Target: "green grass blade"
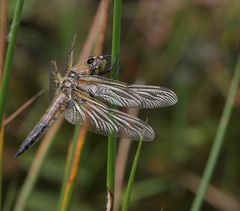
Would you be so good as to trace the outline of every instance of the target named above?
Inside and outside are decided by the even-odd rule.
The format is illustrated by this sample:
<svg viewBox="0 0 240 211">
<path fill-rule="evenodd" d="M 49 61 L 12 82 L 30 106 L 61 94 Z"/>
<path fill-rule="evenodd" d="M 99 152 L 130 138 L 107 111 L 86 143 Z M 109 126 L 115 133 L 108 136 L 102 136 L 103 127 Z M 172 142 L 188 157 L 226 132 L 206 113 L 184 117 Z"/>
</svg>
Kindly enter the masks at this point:
<svg viewBox="0 0 240 211">
<path fill-rule="evenodd" d="M 15 201 L 15 196 L 17 192 L 17 187 L 15 179 L 13 182 L 12 180 L 8 188 L 5 201 L 4 200 L 4 204 L 3 211 L 11 211 L 12 209 L 12 207 Z"/>
<path fill-rule="evenodd" d="M 126 194 L 125 193 L 123 204 L 122 211 L 127 211 L 129 206 L 130 199 L 132 190 L 132 188 L 134 181 L 136 170 L 139 159 L 140 154 L 142 146 L 142 144 L 143 140 L 140 140 L 138 144 L 137 150 L 135 155 L 132 167 L 129 178 L 127 187 Z"/>
<path fill-rule="evenodd" d="M 114 191 L 115 175 L 115 166 L 116 148 L 116 138 L 112 136 L 109 136 L 108 139 L 108 150 L 107 167 L 107 187 L 109 191 L 110 191 L 112 195 Z"/>
<path fill-rule="evenodd" d="M 0 96 L 0 126 L 2 123 L 2 121 L 4 113 L 6 102 L 7 93 L 8 89 L 9 81 L 12 68 L 12 65 L 14 53 L 14 49 L 16 40 L 16 36 L 21 17 L 24 1 L 25 0 L 17 0 L 12 24 L 11 29 L 9 35 L 10 36 L 9 41 L 4 68 L 2 86 L 1 85 Z"/>
<path fill-rule="evenodd" d="M 85 141 L 87 130 L 86 128 L 80 128 L 80 126 L 76 126 L 74 131 L 74 135 L 69 154 L 67 161 L 64 178 L 63 185 L 61 191 L 60 198 L 57 210 L 61 211 L 65 211 L 70 210 L 71 203 L 73 198 L 73 191 L 75 187 L 77 174 L 78 172 L 80 157 L 83 145 Z"/>
<path fill-rule="evenodd" d="M 226 102 L 224 108 L 220 122 L 218 128 L 213 144 L 208 161 L 207 162 L 199 188 L 193 202 L 191 209 L 191 211 L 196 211 L 200 210 L 206 190 L 210 181 L 212 175 L 221 149 L 226 131 L 229 121 L 232 110 L 233 105 L 235 96 L 236 95 L 239 83 L 240 75 L 240 56 L 237 63 L 237 64 L 232 81 L 230 87 Z"/>
<path fill-rule="evenodd" d="M 80 126 L 76 126 L 74 130 L 74 134 L 70 149 L 70 152 L 68 153 L 69 157 L 67 159 L 64 176 L 63 184 L 61 189 L 60 198 L 58 202 L 58 206 L 57 210 L 63 210 L 63 206 L 64 208 L 64 209 L 68 210 L 70 206 L 70 200 L 69 198 L 64 200 L 65 197 L 66 199 L 66 193 L 65 195 L 67 185 L 70 175 L 71 168 L 72 162 L 74 159 L 74 148 L 76 148 L 78 138 L 80 131 Z"/>
<path fill-rule="evenodd" d="M 17 30 L 20 22 L 23 7 L 24 1 L 25 0 L 17 0 L 12 24 L 10 32 L 10 36 L 6 57 L 4 68 L 3 77 L 0 92 L 0 127 L 1 133 L 3 133 L 1 125 L 2 125 L 3 117 L 5 109 L 6 104 L 6 100 L 9 82 L 10 77 L 12 68 L 13 57 L 14 53 L 14 46 L 15 46 Z M 2 207 L 2 155 L 0 161 L 1 162 L 0 167 L 0 210 Z M 3 148 L 3 143 L 0 144 Z M 1 142 L 3 142 L 3 138 L 2 138 Z M 3 155 L 3 153 L 0 154 Z"/>
<path fill-rule="evenodd" d="M 113 19 L 112 41 L 112 65 L 114 66 L 112 71 L 111 72 L 111 78 L 116 79 L 118 78 L 119 56 L 120 54 L 120 43 L 121 23 L 121 12 L 122 4 L 121 0 L 114 0 Z M 116 147 L 116 138 L 109 135 L 108 140 L 108 149 L 107 170 L 107 187 L 109 191 L 110 191 L 112 195 L 114 193 L 115 173 L 115 167 Z"/>
<path fill-rule="evenodd" d="M 113 70 L 111 72 L 111 78 L 116 79 L 118 79 L 119 58 L 120 54 L 120 44 L 121 26 L 121 19 L 122 1 L 120 0 L 114 0 L 113 17 L 113 21 L 112 40 L 112 64 L 114 64 Z"/>
<path fill-rule="evenodd" d="M 2 185 L 3 173 L 2 175 L 3 171 L 3 152 L 4 142 L 4 138 L 3 133 L 4 135 L 4 130 L 3 125 L 0 130 L 0 211 L 2 207 Z"/>
</svg>

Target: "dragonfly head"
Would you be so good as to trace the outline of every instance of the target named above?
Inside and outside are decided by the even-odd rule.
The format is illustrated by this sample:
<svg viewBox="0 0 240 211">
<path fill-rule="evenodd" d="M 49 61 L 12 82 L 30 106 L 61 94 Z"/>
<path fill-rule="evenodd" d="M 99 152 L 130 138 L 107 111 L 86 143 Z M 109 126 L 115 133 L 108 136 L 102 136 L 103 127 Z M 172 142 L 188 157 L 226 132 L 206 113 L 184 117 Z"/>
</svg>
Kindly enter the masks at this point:
<svg viewBox="0 0 240 211">
<path fill-rule="evenodd" d="M 99 74 L 105 69 L 107 62 L 106 58 L 108 57 L 104 56 L 100 55 L 101 56 L 89 56 L 89 58 L 87 60 L 87 65 L 88 65 L 91 72 L 90 74 L 93 75 Z"/>
</svg>

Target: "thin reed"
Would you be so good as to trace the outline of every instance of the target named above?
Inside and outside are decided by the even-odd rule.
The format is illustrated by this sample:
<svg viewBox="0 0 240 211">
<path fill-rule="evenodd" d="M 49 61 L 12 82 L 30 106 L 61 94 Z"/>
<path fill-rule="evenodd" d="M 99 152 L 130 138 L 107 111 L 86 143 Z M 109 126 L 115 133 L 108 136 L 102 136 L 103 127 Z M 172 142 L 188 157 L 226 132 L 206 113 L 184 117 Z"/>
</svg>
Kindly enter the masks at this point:
<svg viewBox="0 0 240 211">
<path fill-rule="evenodd" d="M 1 45 L 0 44 L 1 49 L 0 62 L 0 86 L 1 84 L 0 93 L 0 136 L 1 134 L 0 143 L 0 210 L 2 207 L 2 196 L 3 198 L 2 191 L 3 193 L 2 186 L 2 172 L 3 168 L 2 167 L 3 159 L 4 129 L 2 126 L 3 118 L 6 105 L 6 101 L 8 90 L 9 82 L 12 70 L 12 66 L 14 53 L 14 49 L 16 40 L 16 36 L 19 25 L 21 18 L 24 1 L 25 0 L 17 0 L 14 14 L 10 32 L 9 35 L 9 43 L 7 48 L 6 59 L 5 56 L 6 34 L 7 28 L 6 30 L 7 10 L 7 3 L 6 1 L 2 1 L 1 8 L 1 35 L 0 39 Z"/>
<path fill-rule="evenodd" d="M 138 144 L 138 145 L 134 159 L 131 170 L 130 175 L 128 181 L 126 193 L 124 196 L 123 204 L 122 207 L 122 211 L 127 211 L 129 209 L 130 199 L 132 191 L 135 175 L 137 167 L 139 160 L 141 150 L 142 146 L 143 140 L 140 140 Z"/>
<path fill-rule="evenodd" d="M 229 91 L 220 121 L 218 127 L 211 151 L 207 162 L 205 168 L 200 184 L 192 205 L 191 210 L 192 211 L 199 211 L 201 208 L 206 191 L 211 179 L 213 173 L 217 162 L 219 157 L 220 152 L 222 148 L 223 143 L 227 128 L 229 126 L 229 122 L 233 107 L 236 96 L 238 89 L 240 77 L 240 58 L 239 56 L 236 66 L 232 80 L 230 86 Z"/>
<path fill-rule="evenodd" d="M 120 55 L 120 45 L 121 25 L 121 15 L 122 1 L 120 0 L 114 0 L 113 13 L 113 18 L 112 39 L 112 51 L 111 55 L 112 57 L 112 62 L 113 68 L 111 72 L 111 78 L 116 79 L 118 78 L 119 59 Z M 116 138 L 112 136 L 109 136 L 108 141 L 108 148 L 107 169 L 107 187 L 109 192 L 110 190 L 110 194 L 113 195 L 114 191 L 115 177 L 115 169 L 116 149 Z"/>
</svg>

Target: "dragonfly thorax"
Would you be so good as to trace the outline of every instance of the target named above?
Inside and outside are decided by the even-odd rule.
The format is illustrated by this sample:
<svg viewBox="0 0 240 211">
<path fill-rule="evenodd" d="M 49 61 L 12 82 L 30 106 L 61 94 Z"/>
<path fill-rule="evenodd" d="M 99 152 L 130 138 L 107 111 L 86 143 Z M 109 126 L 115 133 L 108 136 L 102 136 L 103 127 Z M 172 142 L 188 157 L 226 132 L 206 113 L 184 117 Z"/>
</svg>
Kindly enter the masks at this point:
<svg viewBox="0 0 240 211">
<path fill-rule="evenodd" d="M 71 71 L 68 76 L 70 78 L 75 80 L 76 78 L 77 80 L 77 76 L 76 72 L 72 71 Z"/>
<path fill-rule="evenodd" d="M 64 88 L 68 88 L 72 87 L 74 83 L 72 83 L 74 82 L 68 79 L 65 79 L 63 82 L 63 86 Z"/>
<path fill-rule="evenodd" d="M 68 90 L 73 89 L 76 87 L 76 79 L 73 77 L 65 77 L 67 78 L 63 81 L 62 85 L 62 89 Z"/>
<path fill-rule="evenodd" d="M 70 71 L 67 75 L 63 81 L 62 86 L 62 88 L 68 89 L 70 88 L 74 88 L 76 85 L 77 76 L 76 72 L 72 71 Z"/>
<path fill-rule="evenodd" d="M 67 98 L 71 99 L 71 94 L 73 89 L 74 90 L 76 86 L 76 83 L 74 79 L 69 77 L 70 78 L 66 78 L 63 82 L 62 85 L 61 90 L 65 92 L 65 94 L 69 97 Z"/>
</svg>

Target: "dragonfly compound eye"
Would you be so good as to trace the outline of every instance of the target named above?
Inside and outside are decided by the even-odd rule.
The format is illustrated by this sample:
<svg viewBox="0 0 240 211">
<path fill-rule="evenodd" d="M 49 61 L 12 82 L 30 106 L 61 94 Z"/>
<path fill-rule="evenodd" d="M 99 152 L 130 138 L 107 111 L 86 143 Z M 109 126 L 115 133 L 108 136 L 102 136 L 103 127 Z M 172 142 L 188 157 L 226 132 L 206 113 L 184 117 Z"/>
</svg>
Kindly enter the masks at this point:
<svg viewBox="0 0 240 211">
<path fill-rule="evenodd" d="M 91 66 L 94 65 L 95 59 L 93 57 L 89 57 L 87 61 L 87 64 Z"/>
</svg>

